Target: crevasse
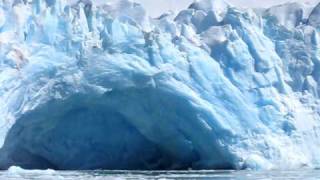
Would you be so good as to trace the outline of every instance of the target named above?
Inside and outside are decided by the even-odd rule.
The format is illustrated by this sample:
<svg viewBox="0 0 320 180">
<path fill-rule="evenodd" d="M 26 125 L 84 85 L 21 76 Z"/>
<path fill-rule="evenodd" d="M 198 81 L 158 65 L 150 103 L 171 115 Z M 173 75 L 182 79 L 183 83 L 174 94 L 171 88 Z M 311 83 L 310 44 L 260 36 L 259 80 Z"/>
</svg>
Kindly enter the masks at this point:
<svg viewBox="0 0 320 180">
<path fill-rule="evenodd" d="M 265 9 L 239 9 L 220 0 L 203 0 L 195 2 L 176 16 L 168 13 L 152 20 L 140 4 L 125 0 L 114 3 L 105 3 L 91 0 L 74 2 L 63 0 L 19 0 L 11 2 L 2 0 L 0 6 L 0 169 L 6 169 L 13 165 L 31 169 L 190 169 L 290 169 L 304 167 L 317 168 L 320 163 L 320 111 L 319 100 L 320 88 L 319 5 L 312 7 L 297 3 L 290 3 Z"/>
</svg>

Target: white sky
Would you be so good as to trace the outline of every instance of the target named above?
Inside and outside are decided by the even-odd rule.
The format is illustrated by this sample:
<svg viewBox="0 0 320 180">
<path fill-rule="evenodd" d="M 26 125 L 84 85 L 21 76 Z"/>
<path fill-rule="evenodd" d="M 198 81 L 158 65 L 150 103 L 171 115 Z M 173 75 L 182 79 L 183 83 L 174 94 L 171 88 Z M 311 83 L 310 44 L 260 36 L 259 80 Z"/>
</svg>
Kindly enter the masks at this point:
<svg viewBox="0 0 320 180">
<path fill-rule="evenodd" d="M 149 14 L 152 16 L 157 16 L 169 10 L 173 10 L 175 11 L 183 9 L 193 2 L 193 0 L 134 0 L 144 5 L 147 9 Z M 295 0 L 225 0 L 228 2 L 236 6 L 249 7 L 267 7 L 287 2 L 291 2 Z M 311 4 L 315 4 L 320 2 L 320 0 L 296 0 L 296 2 L 302 2 Z"/>
</svg>

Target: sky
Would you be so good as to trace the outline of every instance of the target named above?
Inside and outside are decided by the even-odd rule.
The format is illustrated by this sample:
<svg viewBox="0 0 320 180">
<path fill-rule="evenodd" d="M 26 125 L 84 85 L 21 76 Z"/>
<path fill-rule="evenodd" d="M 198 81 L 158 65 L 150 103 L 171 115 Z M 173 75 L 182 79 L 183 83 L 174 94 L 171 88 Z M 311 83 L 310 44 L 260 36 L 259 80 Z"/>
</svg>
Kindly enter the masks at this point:
<svg viewBox="0 0 320 180">
<path fill-rule="evenodd" d="M 141 3 L 145 6 L 148 11 L 150 15 L 155 17 L 169 10 L 178 11 L 185 8 L 194 1 L 192 0 L 134 0 Z M 247 7 L 269 7 L 273 5 L 281 4 L 287 2 L 291 2 L 294 0 L 225 0 L 228 2 L 236 6 Z M 296 0 L 296 2 L 302 2 L 312 4 L 316 4 L 314 3 L 320 2 L 320 0 Z"/>
</svg>

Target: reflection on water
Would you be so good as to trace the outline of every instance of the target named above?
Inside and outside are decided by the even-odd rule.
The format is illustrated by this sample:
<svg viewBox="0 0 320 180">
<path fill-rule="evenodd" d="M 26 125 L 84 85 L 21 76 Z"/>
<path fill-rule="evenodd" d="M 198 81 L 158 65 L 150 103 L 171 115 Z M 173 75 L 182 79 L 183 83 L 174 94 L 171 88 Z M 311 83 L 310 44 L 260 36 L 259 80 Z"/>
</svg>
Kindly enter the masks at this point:
<svg viewBox="0 0 320 180">
<path fill-rule="evenodd" d="M 225 180 L 274 180 L 272 179 L 281 180 L 320 180 L 320 170 L 310 170 L 288 171 L 261 171 L 263 172 L 255 171 L 61 171 L 47 170 L 43 171 L 39 170 L 25 170 L 18 168 L 15 169 L 11 169 L 7 171 L 0 171 L 0 179 L 6 179 L 10 180 L 21 179 L 36 179 L 47 180 L 55 179 L 69 180 L 73 179 L 80 180 L 88 180 L 92 179 L 96 180 L 105 179 L 202 179 Z"/>
</svg>

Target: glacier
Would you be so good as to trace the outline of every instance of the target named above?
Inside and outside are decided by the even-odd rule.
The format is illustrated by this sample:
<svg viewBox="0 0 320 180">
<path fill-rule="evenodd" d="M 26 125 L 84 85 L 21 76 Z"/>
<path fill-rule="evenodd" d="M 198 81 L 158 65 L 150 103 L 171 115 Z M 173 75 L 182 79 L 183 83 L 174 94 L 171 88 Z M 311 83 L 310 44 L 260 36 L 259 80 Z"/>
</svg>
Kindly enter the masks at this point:
<svg viewBox="0 0 320 180">
<path fill-rule="evenodd" d="M 111 2 L 84 0 L 77 1 L 57 0 L 0 0 L 0 169 L 7 169 L 13 165 L 28 169 L 137 169 L 141 170 L 178 169 L 273 169 L 320 168 L 320 20 L 320 4 L 314 7 L 299 3 L 289 3 L 265 9 L 245 9 L 233 6 L 221 0 L 198 0 L 176 15 L 170 11 L 157 18 L 150 18 L 147 11 L 139 4 L 126 0 Z"/>
</svg>

